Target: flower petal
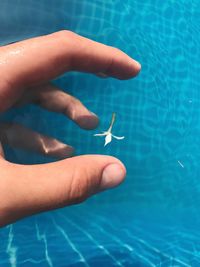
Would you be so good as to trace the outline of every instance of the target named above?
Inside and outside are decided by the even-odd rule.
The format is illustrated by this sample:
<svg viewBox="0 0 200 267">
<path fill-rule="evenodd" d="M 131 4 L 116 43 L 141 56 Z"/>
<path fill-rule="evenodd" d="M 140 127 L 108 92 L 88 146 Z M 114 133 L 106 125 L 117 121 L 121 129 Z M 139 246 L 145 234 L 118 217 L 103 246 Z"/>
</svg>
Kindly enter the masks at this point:
<svg viewBox="0 0 200 267">
<path fill-rule="evenodd" d="M 108 134 L 105 139 L 105 142 L 104 147 L 112 141 L 112 135 L 110 134 Z"/>
<path fill-rule="evenodd" d="M 115 139 L 119 140 L 123 140 L 125 137 L 124 136 L 120 137 L 113 135 L 112 135 Z"/>
<path fill-rule="evenodd" d="M 105 132 L 101 134 L 94 134 L 94 136 L 106 136 L 106 133 Z"/>
</svg>

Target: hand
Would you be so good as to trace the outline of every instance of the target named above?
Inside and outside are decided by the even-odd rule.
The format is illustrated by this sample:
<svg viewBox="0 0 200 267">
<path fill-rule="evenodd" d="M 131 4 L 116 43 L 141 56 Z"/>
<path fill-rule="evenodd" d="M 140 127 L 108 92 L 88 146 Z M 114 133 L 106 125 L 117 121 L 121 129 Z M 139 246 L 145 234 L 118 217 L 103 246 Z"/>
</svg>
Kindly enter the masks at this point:
<svg viewBox="0 0 200 267">
<path fill-rule="evenodd" d="M 65 72 L 74 70 L 109 76 L 121 79 L 128 79 L 136 75 L 140 70 L 140 65 L 118 49 L 106 46 L 95 42 L 68 31 L 62 31 L 49 35 L 31 39 L 5 46 L 0 48 L 0 71 L 1 75 L 0 86 L 0 112 L 4 112 L 9 108 L 27 103 L 33 103 L 52 111 L 65 114 L 82 128 L 89 129 L 96 128 L 99 119 L 93 114 L 78 100 L 48 82 Z M 118 159 L 108 156 L 92 155 L 82 156 L 66 159 L 53 163 L 38 165 L 20 165 L 11 163 L 5 160 L 2 145 L 0 145 L 0 226 L 6 225 L 26 216 L 40 212 L 82 202 L 90 196 L 102 191 L 116 186 L 123 181 L 126 171 L 124 166 Z M 50 156 L 62 158 L 73 155 L 73 147 L 63 144 L 59 141 L 32 131 L 20 125 L 9 123 L 0 123 L 0 143 L 35 151 Z"/>
</svg>

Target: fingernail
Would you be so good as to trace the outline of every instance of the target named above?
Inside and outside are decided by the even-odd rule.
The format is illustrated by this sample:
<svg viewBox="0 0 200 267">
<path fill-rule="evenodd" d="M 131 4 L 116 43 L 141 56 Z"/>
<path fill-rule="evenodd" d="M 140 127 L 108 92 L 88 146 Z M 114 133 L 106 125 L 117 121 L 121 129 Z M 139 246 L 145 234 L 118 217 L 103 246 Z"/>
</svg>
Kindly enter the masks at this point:
<svg viewBox="0 0 200 267">
<path fill-rule="evenodd" d="M 98 117 L 94 112 L 90 111 L 90 114 L 96 117 Z"/>
<path fill-rule="evenodd" d="M 114 187 L 115 187 L 121 183 L 124 180 L 126 172 L 123 166 L 119 164 L 114 163 L 107 166 L 104 170 L 102 176 L 101 185 L 101 189 L 103 190 L 108 189 Z"/>
<path fill-rule="evenodd" d="M 139 70 L 141 70 L 141 64 L 137 61 L 135 59 L 135 63 L 136 63 Z"/>
<path fill-rule="evenodd" d="M 104 78 L 108 78 L 109 76 L 104 73 L 100 72 L 96 74 L 98 77 Z"/>
</svg>

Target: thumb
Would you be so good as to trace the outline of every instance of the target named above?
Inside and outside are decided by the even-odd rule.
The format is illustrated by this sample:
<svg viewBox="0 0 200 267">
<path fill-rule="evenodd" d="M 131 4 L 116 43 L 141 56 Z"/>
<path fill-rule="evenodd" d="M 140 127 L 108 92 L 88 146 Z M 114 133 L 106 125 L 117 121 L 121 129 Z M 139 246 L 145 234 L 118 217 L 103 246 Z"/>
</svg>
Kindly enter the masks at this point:
<svg viewBox="0 0 200 267">
<path fill-rule="evenodd" d="M 115 158 L 109 156 L 91 155 L 71 158 L 54 163 L 38 165 L 28 166 L 12 164 L 6 162 L 5 171 L 1 174 L 5 173 L 6 187 L 4 182 L 4 186 L 3 195 L 0 196 L 0 202 L 3 207 L 0 211 L 4 210 L 0 224 L 3 225 L 7 224 L 29 215 L 44 211 L 58 208 L 82 202 L 90 196 L 107 189 L 112 188 L 120 184 L 124 179 L 126 172 L 124 165 L 120 161 Z M 1 166 L 2 171 L 3 166 Z"/>
</svg>

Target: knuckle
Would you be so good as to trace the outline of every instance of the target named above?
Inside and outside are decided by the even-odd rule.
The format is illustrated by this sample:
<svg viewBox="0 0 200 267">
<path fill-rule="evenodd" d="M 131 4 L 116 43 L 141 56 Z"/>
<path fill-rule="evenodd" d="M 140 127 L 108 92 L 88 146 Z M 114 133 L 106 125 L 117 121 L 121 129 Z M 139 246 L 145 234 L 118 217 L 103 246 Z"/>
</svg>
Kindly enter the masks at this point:
<svg viewBox="0 0 200 267">
<path fill-rule="evenodd" d="M 76 39 L 77 39 L 78 35 L 75 33 L 71 31 L 66 30 L 62 30 L 60 31 L 59 31 L 53 34 L 59 42 L 68 42 L 68 44 L 72 42 Z"/>
<path fill-rule="evenodd" d="M 71 119 L 74 120 L 75 119 L 75 115 L 73 103 L 71 103 L 67 105 L 63 108 L 63 112 L 62 113 L 67 116 Z"/>
<path fill-rule="evenodd" d="M 82 40 L 79 35 L 73 32 L 67 30 L 63 30 L 55 33 L 54 34 L 53 38 L 55 38 L 56 42 L 61 48 L 63 47 L 67 47 L 68 49 L 68 54 L 67 52 L 69 68 L 72 70 L 74 67 L 75 61 L 76 63 L 75 59 L 77 55 L 77 51 L 82 47 Z"/>
<path fill-rule="evenodd" d="M 72 120 L 76 120 L 77 118 L 77 114 L 76 109 L 77 111 L 77 106 L 78 106 L 82 103 L 79 100 L 73 97 L 72 96 L 69 102 L 65 107 L 63 111 L 63 113 L 70 117 Z"/>
<path fill-rule="evenodd" d="M 114 47 L 113 50 L 115 53 L 121 53 L 122 51 L 118 48 Z"/>
</svg>

